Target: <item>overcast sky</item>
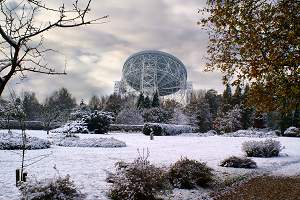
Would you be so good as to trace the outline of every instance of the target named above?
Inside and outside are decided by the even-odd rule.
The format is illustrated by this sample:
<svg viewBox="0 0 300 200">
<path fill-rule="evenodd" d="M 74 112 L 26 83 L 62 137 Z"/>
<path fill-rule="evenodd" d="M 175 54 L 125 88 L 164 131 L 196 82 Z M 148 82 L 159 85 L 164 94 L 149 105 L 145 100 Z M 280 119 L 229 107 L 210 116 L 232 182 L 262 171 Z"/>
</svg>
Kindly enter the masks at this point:
<svg viewBox="0 0 300 200">
<path fill-rule="evenodd" d="M 97 17 L 109 15 L 109 22 L 104 24 L 87 26 L 81 28 L 77 28 L 48 32 L 45 36 L 48 46 L 58 50 L 65 56 L 57 56 L 57 59 L 52 59 L 48 62 L 56 66 L 64 66 L 63 58 L 65 57 L 67 61 L 67 76 L 51 76 L 36 74 L 27 74 L 29 77 L 21 81 L 17 77 L 9 85 L 19 91 L 23 91 L 27 90 L 34 91 L 40 99 L 44 99 L 47 95 L 61 87 L 67 87 L 79 102 L 81 98 L 87 100 L 92 94 L 101 95 L 106 95 L 113 92 L 114 81 L 120 80 L 121 76 L 122 67 L 126 59 L 132 54 L 139 51 L 148 49 L 159 50 L 172 54 L 178 58 L 186 65 L 188 73 L 188 80 L 193 82 L 194 89 L 208 89 L 213 88 L 220 92 L 224 89 L 223 88 L 220 74 L 213 72 L 204 72 L 207 40 L 207 33 L 197 25 L 197 21 L 200 17 L 196 10 L 204 6 L 206 0 L 111 0 L 94 0 L 92 6 L 92 16 Z"/>
</svg>

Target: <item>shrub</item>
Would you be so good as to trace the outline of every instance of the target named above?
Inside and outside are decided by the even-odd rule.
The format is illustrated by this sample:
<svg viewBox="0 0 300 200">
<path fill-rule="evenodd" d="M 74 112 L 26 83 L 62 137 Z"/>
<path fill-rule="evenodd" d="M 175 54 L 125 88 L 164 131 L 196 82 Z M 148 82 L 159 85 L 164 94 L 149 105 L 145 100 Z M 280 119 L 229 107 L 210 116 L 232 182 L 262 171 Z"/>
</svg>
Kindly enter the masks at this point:
<svg viewBox="0 0 300 200">
<path fill-rule="evenodd" d="M 95 111 L 95 112 L 86 118 L 85 121 L 87 123 L 87 127 L 89 131 L 94 131 L 95 134 L 103 134 L 108 132 L 110 124 L 112 120 L 112 117 L 106 113 L 100 112 Z"/>
<path fill-rule="evenodd" d="M 154 108 L 146 109 L 145 109 L 143 113 L 143 117 L 145 122 L 156 123 L 168 123 L 171 119 L 173 114 L 170 110 L 157 107 Z"/>
<path fill-rule="evenodd" d="M 231 157 L 224 159 L 220 164 L 220 166 L 225 167 L 242 168 L 255 168 L 257 167 L 256 162 L 248 158 L 242 158 L 234 156 L 231 156 Z"/>
<path fill-rule="evenodd" d="M 117 168 L 117 172 L 114 174 L 110 174 L 107 180 L 108 181 L 113 183 L 109 191 L 108 195 L 111 199 L 116 200 L 123 200 L 127 199 L 138 200 L 155 200 L 160 195 L 164 194 L 169 188 L 169 183 L 167 179 L 166 172 L 160 168 L 153 166 L 155 165 L 150 164 L 147 158 L 140 157 L 132 163 L 119 162 L 116 164 Z"/>
<path fill-rule="evenodd" d="M 289 127 L 286 131 L 285 129 L 283 136 L 292 137 L 300 137 L 300 129 L 295 127 Z"/>
<path fill-rule="evenodd" d="M 122 141 L 112 138 L 87 138 L 81 139 L 78 137 L 62 137 L 64 138 L 59 138 L 54 140 L 54 144 L 59 146 L 72 147 L 94 147 L 113 148 L 126 147 L 126 143 Z"/>
<path fill-rule="evenodd" d="M 27 182 L 22 184 L 19 189 L 20 189 L 21 193 L 21 200 L 79 200 L 84 199 L 85 195 L 80 192 L 75 185 L 73 181 L 70 180 L 70 176 L 68 175 L 65 177 L 61 177 L 50 179 L 46 179 L 41 181 Z"/>
<path fill-rule="evenodd" d="M 180 125 L 168 124 L 150 123 L 145 123 L 143 129 L 143 134 L 147 135 L 151 135 L 150 134 L 152 131 L 154 135 L 160 136 L 177 135 L 183 133 L 188 133 L 193 132 L 193 130 L 191 126 L 187 125 Z"/>
<path fill-rule="evenodd" d="M 175 187 L 186 189 L 190 189 L 194 188 L 198 186 L 207 186 L 210 181 L 211 183 L 213 176 L 212 169 L 207 166 L 206 163 L 204 163 L 194 160 L 190 160 L 186 158 L 182 159 L 181 159 L 171 166 L 170 170 L 169 171 L 169 179 L 172 185 Z"/>
<path fill-rule="evenodd" d="M 280 152 L 283 148 L 280 143 L 281 142 L 270 139 L 268 139 L 264 141 L 247 141 L 242 144 L 242 149 L 246 154 L 249 157 L 274 157 L 278 156 Z"/>
<path fill-rule="evenodd" d="M 114 131 L 129 132 L 142 132 L 143 130 L 144 125 L 132 125 L 116 124 L 111 124 L 109 128 L 109 131 Z"/>
<path fill-rule="evenodd" d="M 51 130 L 52 133 L 73 133 L 71 134 L 78 133 L 89 133 L 88 129 L 87 128 L 87 123 L 84 122 L 84 120 L 78 120 L 74 121 L 71 121 L 58 128 Z"/>
<path fill-rule="evenodd" d="M 116 122 L 117 124 L 134 125 L 140 125 L 144 123 L 144 120 L 142 116 L 139 111 L 138 111 L 134 109 L 125 109 L 121 111 L 116 118 Z"/>
<path fill-rule="evenodd" d="M 20 133 L 0 133 L 0 150 L 14 150 L 23 149 L 23 141 L 22 137 Z M 27 150 L 42 149 L 50 148 L 50 141 L 35 137 L 28 137 L 30 136 L 26 137 L 25 147 Z"/>
</svg>

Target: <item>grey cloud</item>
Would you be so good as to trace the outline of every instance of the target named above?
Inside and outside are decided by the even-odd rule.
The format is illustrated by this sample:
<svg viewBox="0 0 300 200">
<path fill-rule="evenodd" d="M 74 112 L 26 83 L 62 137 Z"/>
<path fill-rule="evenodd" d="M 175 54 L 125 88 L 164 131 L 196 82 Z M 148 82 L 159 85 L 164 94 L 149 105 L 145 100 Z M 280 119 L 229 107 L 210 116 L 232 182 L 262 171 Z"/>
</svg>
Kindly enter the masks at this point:
<svg viewBox="0 0 300 200">
<path fill-rule="evenodd" d="M 221 92 L 223 88 L 220 74 L 216 72 L 210 73 L 203 72 L 205 64 L 204 56 L 206 55 L 207 35 L 196 23 L 200 17 L 196 10 L 205 5 L 205 1 L 193 0 L 153 0 L 149 1 L 143 0 L 129 0 L 125 1 L 111 0 L 95 1 L 93 3 L 94 16 L 110 15 L 110 22 L 105 24 L 88 26 L 74 29 L 53 31 L 48 34 L 47 46 L 56 49 L 66 55 L 68 62 L 68 75 L 65 77 L 52 77 L 30 74 L 29 78 L 16 86 L 17 88 L 30 89 L 35 90 L 41 98 L 50 92 L 63 86 L 68 87 L 78 100 L 82 99 L 87 99 L 93 94 L 108 94 L 112 92 L 114 81 L 121 78 L 122 66 L 126 59 L 131 54 L 144 49 L 153 49 L 162 50 L 173 54 L 180 59 L 187 66 L 189 79 L 194 83 L 194 88 L 201 89 L 205 89 L 214 88 Z M 63 66 L 63 60 L 50 59 L 57 66 Z"/>
</svg>

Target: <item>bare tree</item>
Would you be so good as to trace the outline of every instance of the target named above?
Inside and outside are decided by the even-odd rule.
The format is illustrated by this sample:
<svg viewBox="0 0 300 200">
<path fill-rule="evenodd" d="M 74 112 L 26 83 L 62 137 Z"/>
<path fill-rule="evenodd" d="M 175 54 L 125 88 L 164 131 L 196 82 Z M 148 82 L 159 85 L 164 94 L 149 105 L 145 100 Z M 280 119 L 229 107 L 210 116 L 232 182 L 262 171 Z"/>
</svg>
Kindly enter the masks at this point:
<svg viewBox="0 0 300 200">
<path fill-rule="evenodd" d="M 46 4 L 39 0 L 18 0 L 14 1 L 8 0 L 0 0 L 0 75 L 0 97 L 9 80 L 14 76 L 19 75 L 21 79 L 25 77 L 24 72 L 33 72 L 52 75 L 57 75 L 66 74 L 65 69 L 61 71 L 55 71 L 55 67 L 51 65 L 45 60 L 49 53 L 57 52 L 55 50 L 45 47 L 44 42 L 45 36 L 47 31 L 62 28 L 69 28 L 92 24 L 105 23 L 105 19 L 109 16 L 105 16 L 98 18 L 94 18 L 90 19 L 88 16 L 91 10 L 91 0 L 88 0 L 84 6 L 81 6 L 79 0 L 75 0 L 69 9 L 63 4 L 57 8 L 52 8 Z M 49 21 L 45 21 L 41 20 L 41 17 L 48 17 Z"/>
</svg>

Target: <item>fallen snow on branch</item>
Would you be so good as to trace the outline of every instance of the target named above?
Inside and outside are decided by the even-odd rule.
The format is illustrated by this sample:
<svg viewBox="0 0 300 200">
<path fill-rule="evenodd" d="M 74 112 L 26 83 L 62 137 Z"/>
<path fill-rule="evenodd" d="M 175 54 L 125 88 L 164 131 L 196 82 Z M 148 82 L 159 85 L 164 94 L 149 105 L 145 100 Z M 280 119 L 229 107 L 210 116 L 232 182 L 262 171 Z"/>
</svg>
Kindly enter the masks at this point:
<svg viewBox="0 0 300 200">
<path fill-rule="evenodd" d="M 0 135 L 0 150 L 15 150 L 22 149 L 23 147 L 23 142 L 22 135 L 19 133 L 13 133 L 1 132 Z M 35 137 L 31 137 L 27 136 L 26 138 L 25 145 L 26 149 L 30 150 L 39 149 L 43 149 L 50 148 L 50 141 Z"/>
</svg>

